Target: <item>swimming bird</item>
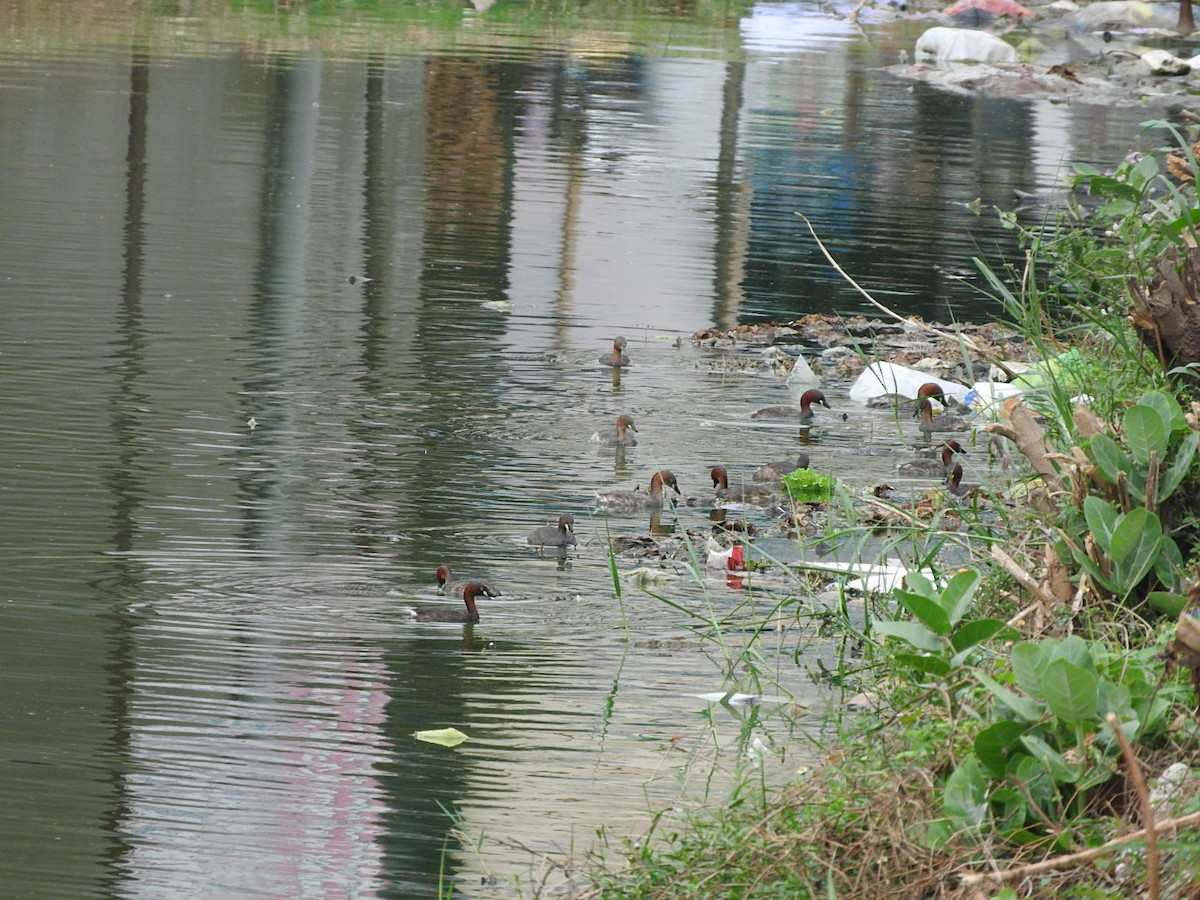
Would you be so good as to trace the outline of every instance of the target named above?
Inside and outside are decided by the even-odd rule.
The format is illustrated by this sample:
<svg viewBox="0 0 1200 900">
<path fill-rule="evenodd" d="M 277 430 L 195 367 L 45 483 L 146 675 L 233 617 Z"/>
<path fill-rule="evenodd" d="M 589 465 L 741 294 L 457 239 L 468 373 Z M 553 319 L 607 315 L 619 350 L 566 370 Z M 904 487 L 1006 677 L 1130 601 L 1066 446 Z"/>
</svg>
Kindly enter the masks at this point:
<svg viewBox="0 0 1200 900">
<path fill-rule="evenodd" d="M 780 482 L 784 477 L 797 469 L 810 467 L 810 457 L 808 453 L 801 452 L 798 457 L 791 460 L 782 460 L 766 463 L 753 473 L 752 480 L 758 482 Z"/>
<path fill-rule="evenodd" d="M 611 490 L 597 493 L 597 508 L 615 511 L 638 511 L 648 509 L 661 509 L 664 502 L 664 486 L 672 488 L 676 494 L 681 494 L 675 476 L 668 470 L 660 470 L 652 476 L 648 492 L 639 489 L 631 490 Z"/>
<path fill-rule="evenodd" d="M 915 399 L 899 393 L 886 393 L 870 398 L 867 402 L 867 406 L 871 408 L 883 408 L 897 406 L 909 406 L 917 404 L 919 400 L 925 398 L 936 399 L 945 405 L 945 396 L 942 387 L 934 382 L 927 382 L 919 386 Z"/>
<path fill-rule="evenodd" d="M 600 429 L 593 434 L 590 440 L 608 447 L 627 446 L 636 446 L 638 442 L 629 431 L 638 432 L 632 419 L 625 415 L 617 416 L 614 428 Z"/>
<path fill-rule="evenodd" d="M 725 467 L 717 465 L 711 468 L 710 474 L 717 498 L 722 501 L 760 506 L 778 504 L 780 499 L 775 493 L 765 488 L 754 485 L 738 485 L 730 486 L 728 480 L 728 473 Z"/>
<path fill-rule="evenodd" d="M 476 597 L 483 596 L 493 597 L 498 595 L 491 592 L 485 584 L 480 582 L 471 582 L 464 585 L 461 595 L 465 605 L 465 609 L 443 606 L 419 608 L 412 613 L 418 620 L 427 621 L 474 623 L 479 621 L 480 617 L 476 604 Z"/>
<path fill-rule="evenodd" d="M 962 418 L 946 414 L 935 416 L 933 412 L 932 404 L 929 398 L 922 398 L 918 403 L 917 408 L 914 413 L 914 417 L 920 417 L 919 429 L 923 432 L 928 433 L 938 431 L 966 431 L 970 427 Z"/>
<path fill-rule="evenodd" d="M 613 367 L 617 367 L 628 366 L 632 364 L 628 355 L 624 352 L 627 342 L 623 336 L 619 336 L 614 339 L 612 352 L 603 354 L 599 357 L 599 362 L 603 365 Z"/>
<path fill-rule="evenodd" d="M 556 525 L 549 525 L 537 528 L 530 532 L 527 537 L 528 543 L 539 547 L 566 548 L 577 545 L 577 539 L 573 532 L 574 520 L 573 514 L 560 514 Z"/>
<path fill-rule="evenodd" d="M 775 418 L 798 417 L 801 423 L 810 422 L 815 418 L 811 406 L 814 402 L 828 409 L 831 408 L 822 392 L 817 389 L 809 389 L 801 396 L 799 409 L 789 406 L 773 406 L 761 408 L 751 414 L 751 418 Z"/>
<path fill-rule="evenodd" d="M 969 498 L 980 492 L 980 485 L 973 483 L 962 483 L 963 471 L 961 464 L 955 463 L 952 468 L 946 482 L 946 490 L 957 498 Z"/>
<path fill-rule="evenodd" d="M 898 474 L 911 475 L 928 475 L 946 477 L 952 470 L 955 454 L 964 453 L 964 448 L 955 440 L 949 440 L 942 445 L 940 458 L 917 458 L 900 463 L 897 468 Z"/>
<path fill-rule="evenodd" d="M 461 596 L 463 591 L 468 584 L 476 583 L 485 587 L 489 596 L 496 597 L 501 596 L 501 592 L 482 579 L 473 578 L 467 579 L 455 579 L 448 565 L 443 564 L 438 566 L 436 573 L 439 588 L 445 593 L 456 596 Z"/>
</svg>

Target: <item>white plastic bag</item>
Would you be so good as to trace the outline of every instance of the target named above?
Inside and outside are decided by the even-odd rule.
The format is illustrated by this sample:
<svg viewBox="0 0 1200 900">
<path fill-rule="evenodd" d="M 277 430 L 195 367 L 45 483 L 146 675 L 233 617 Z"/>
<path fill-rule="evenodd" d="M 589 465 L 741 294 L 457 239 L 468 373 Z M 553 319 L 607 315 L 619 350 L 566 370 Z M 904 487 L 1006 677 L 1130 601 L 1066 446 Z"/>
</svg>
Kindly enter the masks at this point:
<svg viewBox="0 0 1200 900">
<path fill-rule="evenodd" d="M 946 379 L 936 377 L 919 370 L 886 362 L 875 362 L 863 371 L 850 389 L 849 396 L 852 401 L 862 403 L 880 395 L 892 393 L 915 399 L 920 386 L 927 383 L 937 383 L 946 396 L 962 401 L 969 391 L 967 387 Z"/>
</svg>

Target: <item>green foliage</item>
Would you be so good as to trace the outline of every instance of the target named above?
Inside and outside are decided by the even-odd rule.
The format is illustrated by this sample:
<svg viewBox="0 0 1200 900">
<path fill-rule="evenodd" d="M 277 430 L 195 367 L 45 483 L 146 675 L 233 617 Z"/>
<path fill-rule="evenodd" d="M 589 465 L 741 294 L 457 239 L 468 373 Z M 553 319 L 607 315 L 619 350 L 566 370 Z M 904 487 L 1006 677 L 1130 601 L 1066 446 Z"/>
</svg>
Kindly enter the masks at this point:
<svg viewBox="0 0 1200 900">
<path fill-rule="evenodd" d="M 1182 553 L 1158 511 L 1170 514 L 1173 498 L 1195 465 L 1199 435 L 1191 430 L 1176 399 L 1162 390 L 1151 390 L 1126 411 L 1122 422 L 1121 442 L 1108 434 L 1095 434 L 1087 444 L 1087 454 L 1098 477 L 1097 491 L 1084 499 L 1081 510 L 1069 509 L 1061 533 L 1060 557 L 1071 558 L 1088 577 L 1123 603 L 1145 600 L 1168 614 L 1177 615 L 1185 600 L 1181 592 Z"/>
<path fill-rule="evenodd" d="M 981 644 L 1000 635 L 1015 635 L 1002 620 L 990 618 L 964 620 L 981 581 L 978 570 L 968 569 L 956 573 L 940 591 L 930 579 L 911 571 L 904 578 L 905 588 L 893 590 L 893 595 L 901 607 L 911 614 L 912 620 L 880 620 L 874 626 L 877 634 L 896 639 L 908 645 L 911 650 L 892 653 L 891 660 L 916 672 L 940 678 L 947 676 L 962 665 L 971 652 Z"/>
<path fill-rule="evenodd" d="M 837 479 L 829 475 L 811 470 L 803 467 L 785 475 L 782 482 L 790 497 L 794 500 L 802 502 L 818 502 L 831 500 L 834 487 L 837 483 Z"/>
<path fill-rule="evenodd" d="M 1180 683 L 1160 684 L 1161 665 L 1152 648 L 1129 652 L 1114 651 L 1104 644 L 1073 637 L 1020 642 L 1011 649 L 1010 668 L 998 667 L 991 675 L 979 668 L 970 673 L 983 692 L 983 702 L 976 707 L 982 723 L 971 749 L 946 779 L 943 789 L 944 819 L 930 826 L 929 841 L 936 847 L 953 835 L 980 834 L 985 827 L 1019 843 L 1052 836 L 1051 822 L 1057 830 L 1085 811 L 1096 788 L 1106 783 L 1116 771 L 1120 747 L 1105 717 L 1113 713 L 1129 740 L 1154 744 L 1169 737 L 1171 705 L 1185 700 L 1186 690 Z M 1070 829 L 1061 829 L 1057 838 L 1064 841 Z"/>
</svg>

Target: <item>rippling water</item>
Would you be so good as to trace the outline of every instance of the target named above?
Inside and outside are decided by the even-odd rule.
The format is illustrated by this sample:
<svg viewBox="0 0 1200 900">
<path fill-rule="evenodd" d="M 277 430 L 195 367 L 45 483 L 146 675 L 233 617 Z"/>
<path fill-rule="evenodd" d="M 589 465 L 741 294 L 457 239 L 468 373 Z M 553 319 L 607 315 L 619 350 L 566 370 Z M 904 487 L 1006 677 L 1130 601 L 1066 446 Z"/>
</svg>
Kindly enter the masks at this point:
<svg viewBox="0 0 1200 900">
<path fill-rule="evenodd" d="M 430 896 L 443 876 L 465 891 L 509 897 L 544 875 L 538 854 L 579 854 L 602 825 L 611 836 L 639 832 L 650 810 L 716 797 L 750 737 L 767 742 L 770 778 L 785 777 L 812 752 L 786 730 L 799 705 L 822 708 L 808 671 L 835 652 L 798 631 L 771 633 L 758 648 L 765 686 L 735 659 L 745 634 L 723 647 L 692 630 L 705 617 L 753 621 L 777 600 L 687 575 L 615 596 L 606 553 L 608 535 L 647 532 L 648 519 L 590 516 L 595 490 L 640 482 L 665 465 L 697 494 L 717 461 L 741 472 L 797 449 L 794 429 L 751 424 L 748 410 L 790 396 L 779 380 L 726 372 L 685 340 L 693 329 L 813 311 L 860 311 L 862 301 L 831 273 L 795 213 L 804 213 L 851 274 L 903 311 L 970 319 L 993 313 L 962 275 L 975 253 L 1016 249 L 987 208 L 1012 206 L 1014 189 L 1046 193 L 1068 160 L 1111 161 L 1131 145 L 1144 112 L 968 100 L 893 80 L 881 70 L 913 37 L 902 27 L 851 28 L 808 4 L 762 4 L 722 19 L 655 16 L 608 27 L 525 21 L 511 12 L 440 9 L 407 21 L 228 15 L 127 20 L 127 5 L 78 4 L 54 16 L 9 2 L 0 79 L 0 353 L 6 425 L 0 435 L 4 776 L 6 845 L 0 880 L 10 896 Z M 844 383 L 826 388 L 838 412 L 805 436 L 818 464 L 858 488 L 891 473 L 894 460 L 855 451 L 898 443 L 895 422 L 847 404 Z M 503 586 L 475 627 L 413 624 L 402 607 L 435 602 L 433 571 L 443 561 Z M 562 511 L 575 512 L 582 546 L 563 557 L 532 552 L 523 535 Z M 641 444 L 619 454 L 586 441 L 623 411 L 637 420 Z M 618 378 L 595 362 L 617 331 L 628 335 L 636 366 Z M 737 688 L 783 699 L 751 710 L 716 705 L 698 695 Z M 470 737 L 454 750 L 414 741 L 412 732 L 452 725 Z M 683 508 L 666 527 L 704 527 L 706 516 Z M 790 540 L 770 532 L 765 549 L 795 554 Z"/>
</svg>

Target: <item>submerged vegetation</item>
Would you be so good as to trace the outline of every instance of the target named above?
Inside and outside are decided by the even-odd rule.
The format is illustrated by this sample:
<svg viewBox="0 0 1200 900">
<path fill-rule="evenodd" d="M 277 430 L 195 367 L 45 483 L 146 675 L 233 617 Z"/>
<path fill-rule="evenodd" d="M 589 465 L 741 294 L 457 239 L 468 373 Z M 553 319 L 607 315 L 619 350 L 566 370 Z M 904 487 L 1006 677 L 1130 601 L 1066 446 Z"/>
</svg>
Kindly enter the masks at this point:
<svg viewBox="0 0 1200 900">
<path fill-rule="evenodd" d="M 696 814 L 684 824 L 662 815 L 644 840 L 595 865 L 590 892 L 606 897 L 820 897 L 824 898 L 1194 896 L 1200 891 L 1199 655 L 1188 637 L 1200 599 L 1195 566 L 1200 550 L 1200 393 L 1184 336 L 1165 332 L 1145 298 L 1175 291 L 1182 305 L 1191 299 L 1188 260 L 1197 259 L 1195 157 L 1182 136 L 1168 175 L 1156 157 L 1129 158 L 1111 172 L 1077 169 L 1068 206 L 1056 221 L 1022 231 L 1027 264 L 1005 272 L 979 266 L 1023 336 L 1044 358 L 1027 389 L 988 430 L 1002 452 L 1022 459 L 1025 475 L 983 503 L 959 503 L 954 514 L 861 517 L 842 504 L 843 527 L 883 534 L 888 547 L 910 547 L 910 571 L 894 590 L 866 594 L 860 614 L 829 614 L 821 627 L 838 629 L 847 648 L 838 671 L 822 673 L 831 685 L 868 703 L 868 711 L 833 719 L 823 762 L 779 792 L 749 778 L 724 809 Z M 798 581 L 794 610 L 805 609 Z"/>
</svg>

